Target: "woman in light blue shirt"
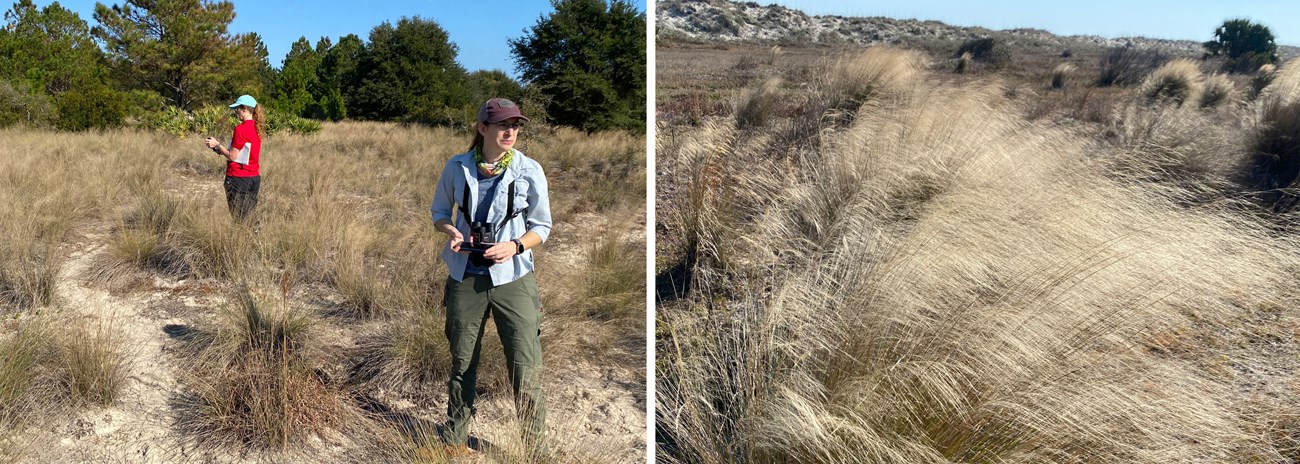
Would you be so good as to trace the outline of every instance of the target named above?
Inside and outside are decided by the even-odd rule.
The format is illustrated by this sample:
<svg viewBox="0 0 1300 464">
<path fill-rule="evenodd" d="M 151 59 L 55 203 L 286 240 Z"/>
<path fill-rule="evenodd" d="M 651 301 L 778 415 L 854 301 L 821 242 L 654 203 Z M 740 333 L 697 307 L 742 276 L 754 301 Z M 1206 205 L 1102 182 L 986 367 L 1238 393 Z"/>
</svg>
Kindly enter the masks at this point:
<svg viewBox="0 0 1300 464">
<path fill-rule="evenodd" d="M 476 375 L 485 323 L 489 315 L 494 319 L 506 355 L 516 408 L 527 444 L 542 446 L 545 411 L 540 379 L 542 364 L 540 337 L 541 307 L 533 272 L 534 264 L 531 249 L 545 241 L 552 228 L 546 179 L 541 165 L 514 148 L 523 124 L 528 121 L 513 101 L 494 97 L 481 106 L 478 113 L 475 138 L 468 152 L 452 157 L 441 174 L 431 208 L 435 228 L 450 238 L 440 254 L 449 271 L 444 299 L 447 311 L 446 334 L 451 348 L 452 362 L 449 383 L 448 421 L 445 436 L 451 455 L 464 454 L 474 410 Z"/>
</svg>

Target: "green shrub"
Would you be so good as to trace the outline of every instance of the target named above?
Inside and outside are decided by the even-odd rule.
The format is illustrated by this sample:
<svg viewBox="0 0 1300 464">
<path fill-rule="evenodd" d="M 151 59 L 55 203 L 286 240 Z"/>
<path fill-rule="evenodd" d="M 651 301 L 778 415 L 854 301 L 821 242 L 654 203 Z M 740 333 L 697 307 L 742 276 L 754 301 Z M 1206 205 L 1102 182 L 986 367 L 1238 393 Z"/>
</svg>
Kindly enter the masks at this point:
<svg viewBox="0 0 1300 464">
<path fill-rule="evenodd" d="M 968 40 L 961 45 L 957 51 L 956 55 L 970 54 L 972 58 L 983 58 L 992 54 L 996 46 L 996 40 L 990 37 L 986 38 L 980 38 Z"/>
<path fill-rule="evenodd" d="M 285 112 L 266 108 L 266 125 L 263 129 L 267 135 L 278 133 L 282 131 L 303 134 L 312 134 L 320 131 L 321 125 L 319 121 L 304 118 Z"/>
<path fill-rule="evenodd" d="M 213 135 L 222 138 L 233 132 L 236 121 L 232 110 L 225 106 L 207 106 L 194 111 L 190 116 L 190 131 L 202 135 Z"/>
<path fill-rule="evenodd" d="M 154 91 L 137 89 L 123 92 L 127 104 L 128 114 L 152 114 L 163 110 L 166 106 L 166 99 L 160 94 Z"/>
<path fill-rule="evenodd" d="M 1232 19 L 1224 22 L 1215 32 L 1215 40 L 1202 43 L 1209 56 L 1226 56 L 1227 60 L 1224 65 L 1224 69 L 1229 72 L 1249 72 L 1263 65 L 1278 62 L 1277 46 L 1273 35 L 1268 27 L 1245 19 Z"/>
<path fill-rule="evenodd" d="M 158 111 L 149 115 L 143 122 L 146 127 L 174 135 L 179 137 L 190 133 L 192 124 L 189 114 L 180 108 L 171 106 L 166 106 Z"/>
<path fill-rule="evenodd" d="M 1005 47 L 999 46 L 998 41 L 990 36 L 985 38 L 972 39 L 965 42 L 960 46 L 955 54 L 959 58 L 964 55 L 969 54 L 971 59 L 987 63 L 996 67 L 998 67 L 1006 63 L 1011 58 L 1010 51 Z"/>
<path fill-rule="evenodd" d="M 20 82 L 0 81 L 0 127 L 21 123 L 29 125 L 42 125 L 48 121 L 52 113 L 52 106 L 49 98 L 41 93 L 33 93 L 27 86 Z"/>
<path fill-rule="evenodd" d="M 78 131 L 94 128 L 109 128 L 121 126 L 128 111 L 125 94 L 104 86 L 95 86 L 87 88 L 75 88 L 59 95 L 54 99 L 58 110 L 54 124 L 58 129 Z"/>
<path fill-rule="evenodd" d="M 223 106 L 211 106 L 202 108 L 191 113 L 176 107 L 168 106 L 147 117 L 144 123 L 146 127 L 178 136 L 182 136 L 193 133 L 215 136 L 219 138 L 226 137 L 231 133 L 236 122 L 230 109 Z M 321 127 L 320 121 L 304 118 L 267 107 L 265 111 L 265 119 L 263 129 L 264 134 L 269 135 L 283 131 L 302 134 L 310 134 L 318 132 Z"/>
<path fill-rule="evenodd" d="M 338 90 L 331 90 L 331 92 L 321 97 L 320 106 L 325 118 L 334 121 L 339 121 L 347 118 L 347 112 L 345 100 Z"/>
</svg>

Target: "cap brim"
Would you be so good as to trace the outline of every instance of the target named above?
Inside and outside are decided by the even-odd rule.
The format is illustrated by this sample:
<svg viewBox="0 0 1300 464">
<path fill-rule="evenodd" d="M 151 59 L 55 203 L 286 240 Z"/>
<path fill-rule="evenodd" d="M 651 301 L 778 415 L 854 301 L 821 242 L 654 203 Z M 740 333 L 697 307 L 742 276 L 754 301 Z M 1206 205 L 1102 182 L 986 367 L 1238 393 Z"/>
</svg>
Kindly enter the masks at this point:
<svg viewBox="0 0 1300 464">
<path fill-rule="evenodd" d="M 514 118 L 518 118 L 526 122 L 532 121 L 527 117 L 520 114 L 518 115 L 511 115 L 493 120 L 493 119 L 486 120 L 481 122 L 489 124 L 495 124 Z"/>
</svg>

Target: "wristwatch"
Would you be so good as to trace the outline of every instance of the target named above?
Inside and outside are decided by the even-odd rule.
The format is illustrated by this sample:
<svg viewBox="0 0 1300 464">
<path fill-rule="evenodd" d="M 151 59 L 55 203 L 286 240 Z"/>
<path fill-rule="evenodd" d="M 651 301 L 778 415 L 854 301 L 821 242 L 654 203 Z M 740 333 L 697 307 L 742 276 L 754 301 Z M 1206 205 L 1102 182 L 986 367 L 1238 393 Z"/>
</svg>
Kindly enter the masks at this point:
<svg viewBox="0 0 1300 464">
<path fill-rule="evenodd" d="M 516 254 L 522 254 L 524 251 L 524 247 L 521 241 L 517 239 L 513 239 L 512 242 L 516 243 L 517 249 Z"/>
</svg>

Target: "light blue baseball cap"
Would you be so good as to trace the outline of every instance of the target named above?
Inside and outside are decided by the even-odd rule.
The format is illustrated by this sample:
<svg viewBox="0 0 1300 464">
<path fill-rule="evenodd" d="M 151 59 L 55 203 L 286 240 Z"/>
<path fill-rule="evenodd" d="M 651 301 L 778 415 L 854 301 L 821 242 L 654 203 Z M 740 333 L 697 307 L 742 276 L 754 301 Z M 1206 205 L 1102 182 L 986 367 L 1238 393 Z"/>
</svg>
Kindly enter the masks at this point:
<svg viewBox="0 0 1300 464">
<path fill-rule="evenodd" d="M 248 95 L 243 95 L 238 98 L 234 104 L 229 105 L 230 108 L 236 108 L 240 106 L 246 106 L 252 108 L 256 108 L 257 104 L 256 100 L 252 96 Z"/>
</svg>

